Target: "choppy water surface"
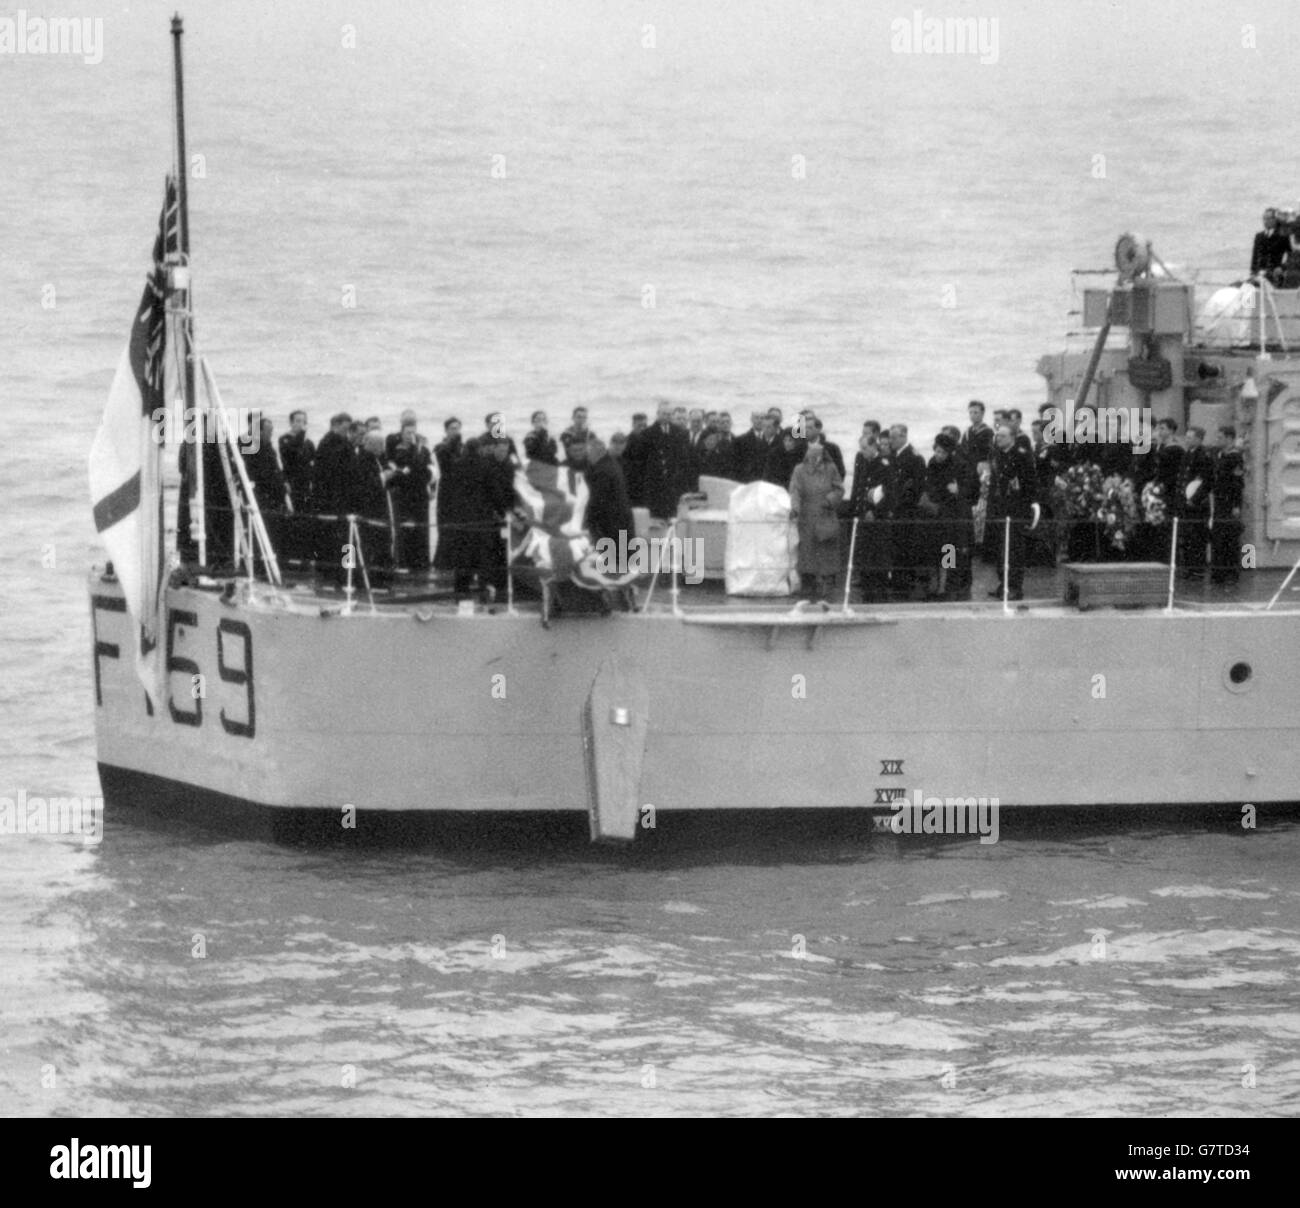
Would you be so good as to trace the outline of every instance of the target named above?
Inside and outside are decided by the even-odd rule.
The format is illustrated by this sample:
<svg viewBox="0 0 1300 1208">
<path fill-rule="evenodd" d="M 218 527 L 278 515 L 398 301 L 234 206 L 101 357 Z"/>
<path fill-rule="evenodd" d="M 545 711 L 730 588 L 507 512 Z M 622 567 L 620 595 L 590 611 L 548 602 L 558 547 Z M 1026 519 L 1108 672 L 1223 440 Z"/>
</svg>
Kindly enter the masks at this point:
<svg viewBox="0 0 1300 1208">
<path fill-rule="evenodd" d="M 991 848 L 960 842 L 920 850 L 893 836 L 770 850 L 772 836 L 622 857 L 576 849 L 527 852 L 306 851 L 126 827 L 114 828 L 94 854 L 32 840 L 25 877 L 6 874 L 6 1014 L 23 1022 L 6 1048 L 3 1090 L 10 1111 L 59 1113 L 473 1113 L 1294 1114 L 1300 1101 L 1296 863 L 1300 829 L 1292 825 L 1243 837 L 1196 828 L 1072 834 L 1067 826 Z M 40 1089 L 44 1065 L 57 1070 L 57 1090 Z"/>
<path fill-rule="evenodd" d="M 1168 261 L 1243 268 L 1260 205 L 1294 200 L 1295 184 L 1250 96 L 1289 95 L 1294 61 L 1286 6 L 1191 16 L 1174 4 L 983 5 L 1000 22 L 998 62 L 891 54 L 892 7 L 864 5 L 563 6 L 274 6 L 192 3 L 186 11 L 190 149 L 205 159 L 192 193 L 199 332 L 231 405 L 307 406 L 317 433 L 331 410 L 467 420 L 501 407 L 517 429 L 537 405 L 558 416 L 583 401 L 606 433 L 659 394 L 732 408 L 812 403 L 844 443 L 868 415 L 931 427 L 962 415 L 967 397 L 1032 405 L 1042 392 L 1032 366 L 1067 327 L 1069 268 L 1102 265 L 1122 229 L 1143 229 Z M 1299 1092 L 1300 828 L 1173 825 L 1150 818 L 1124 828 L 1052 826 L 1002 843 L 919 846 L 903 838 L 746 835 L 617 855 L 569 845 L 306 851 L 111 820 L 103 844 L 0 837 L 0 1110 L 15 1113 L 970 1113 L 1295 1114 Z M 96 793 L 85 567 L 95 554 L 83 466 L 144 271 L 168 158 L 170 11 L 136 6 L 105 18 L 103 63 L 25 56 L 0 64 L 0 286 L 8 444 L 0 473 L 4 508 L 0 795 Z"/>
</svg>

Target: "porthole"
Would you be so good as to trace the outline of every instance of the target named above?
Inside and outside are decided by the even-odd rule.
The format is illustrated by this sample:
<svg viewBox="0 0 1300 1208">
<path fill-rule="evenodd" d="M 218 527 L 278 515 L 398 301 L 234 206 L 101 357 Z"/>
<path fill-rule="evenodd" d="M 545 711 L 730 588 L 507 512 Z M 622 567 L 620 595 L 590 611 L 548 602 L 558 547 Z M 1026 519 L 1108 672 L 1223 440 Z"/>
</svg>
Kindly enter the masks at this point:
<svg viewBox="0 0 1300 1208">
<path fill-rule="evenodd" d="M 1224 673 L 1224 683 L 1229 690 L 1238 693 L 1246 692 L 1254 685 L 1254 674 L 1252 664 L 1244 659 L 1237 659 L 1226 666 Z"/>
</svg>

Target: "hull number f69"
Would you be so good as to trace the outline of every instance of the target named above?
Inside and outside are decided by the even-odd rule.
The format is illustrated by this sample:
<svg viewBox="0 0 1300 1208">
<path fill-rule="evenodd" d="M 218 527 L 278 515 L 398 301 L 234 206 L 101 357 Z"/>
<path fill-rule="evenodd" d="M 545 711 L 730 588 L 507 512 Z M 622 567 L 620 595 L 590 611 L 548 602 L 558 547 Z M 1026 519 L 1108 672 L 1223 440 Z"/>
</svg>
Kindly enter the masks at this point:
<svg viewBox="0 0 1300 1208">
<path fill-rule="evenodd" d="M 231 713 L 224 706 L 218 710 L 218 719 L 225 732 L 234 736 L 254 738 L 256 727 L 253 644 L 250 628 L 245 622 L 226 617 L 219 620 L 216 632 L 216 671 L 221 682 L 244 688 L 244 707 Z M 204 721 L 204 694 L 184 693 L 178 701 L 173 688 L 173 675 L 184 675 L 187 685 L 202 681 L 203 671 L 199 661 L 175 653 L 176 636 L 185 626 L 198 629 L 198 614 L 185 609 L 168 609 L 165 644 L 167 684 L 167 711 L 174 724 L 200 728 Z M 94 595 L 92 599 L 92 618 L 96 705 L 102 705 L 101 658 L 121 658 L 120 645 L 99 639 L 96 617 L 99 611 L 125 613 L 125 602 L 119 597 Z M 149 713 L 153 712 L 146 695 L 144 704 Z"/>
</svg>

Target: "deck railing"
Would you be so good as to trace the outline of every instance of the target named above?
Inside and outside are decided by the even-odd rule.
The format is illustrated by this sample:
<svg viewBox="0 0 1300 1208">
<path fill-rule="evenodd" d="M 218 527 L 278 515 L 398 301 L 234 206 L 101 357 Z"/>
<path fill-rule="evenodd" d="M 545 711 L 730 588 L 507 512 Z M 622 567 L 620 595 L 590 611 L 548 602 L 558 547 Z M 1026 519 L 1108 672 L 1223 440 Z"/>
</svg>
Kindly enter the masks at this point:
<svg viewBox="0 0 1300 1208">
<path fill-rule="evenodd" d="M 1025 546 L 1022 566 L 1030 572 L 1067 563 L 1163 562 L 1169 566 L 1168 608 L 1174 607 L 1177 575 L 1185 569 L 1219 577 L 1240 573 L 1238 546 L 1229 561 L 1221 544 L 1214 552 L 1222 561 L 1210 561 L 1215 529 L 1205 518 L 1171 517 L 1162 524 L 1132 524 L 1109 530 L 1102 520 L 1060 517 L 1047 511 L 1035 527 L 1022 518 L 973 516 L 839 517 L 836 541 L 822 543 L 823 567 L 833 560 L 836 599 L 847 609 L 857 588 L 866 603 L 881 603 L 926 593 L 929 598 L 970 598 L 977 564 L 987 566 L 999 581 L 1002 606 L 1011 612 L 1013 547 Z M 318 580 L 343 592 L 349 612 L 362 593 L 373 610 L 377 592 L 459 578 L 462 594 L 491 586 L 513 607 L 516 583 L 530 584 L 546 574 L 510 554 L 519 543 L 519 523 L 510 538 L 504 517 L 439 526 L 408 520 L 382 520 L 350 513 L 277 512 L 263 507 L 260 513 L 271 549 L 278 552 L 280 573 L 287 581 Z M 679 612 L 683 589 L 693 586 L 681 546 L 686 516 L 664 524 L 656 522 L 647 536 L 649 570 L 637 580 L 650 603 L 662 577 L 668 577 L 672 608 Z M 242 532 L 249 517 L 209 507 L 209 565 L 200 567 L 193 557 L 181 560 L 188 571 L 229 578 L 237 572 L 231 548 L 214 540 L 214 532 Z M 785 526 L 785 565 L 776 552 L 748 570 L 798 571 L 797 523 L 780 519 L 750 522 L 774 534 Z M 460 547 L 454 565 L 442 565 L 436 555 L 440 534 L 471 534 L 474 542 Z M 243 575 L 267 573 L 264 561 L 243 549 Z M 1240 524 L 1234 520 L 1230 533 L 1240 535 Z"/>
</svg>

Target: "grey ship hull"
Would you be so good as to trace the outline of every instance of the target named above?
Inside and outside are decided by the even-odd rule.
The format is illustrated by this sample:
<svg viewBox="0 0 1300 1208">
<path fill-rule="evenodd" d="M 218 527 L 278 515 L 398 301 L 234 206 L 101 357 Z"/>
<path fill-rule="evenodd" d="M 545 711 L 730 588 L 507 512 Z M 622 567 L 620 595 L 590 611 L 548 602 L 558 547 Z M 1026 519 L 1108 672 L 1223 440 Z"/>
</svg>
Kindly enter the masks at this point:
<svg viewBox="0 0 1300 1208">
<path fill-rule="evenodd" d="M 275 811 L 355 809 L 359 815 L 436 812 L 585 812 L 589 801 L 582 714 L 612 659 L 638 695 L 631 722 L 644 730 L 630 792 L 655 814 L 710 810 L 826 809 L 888 812 L 897 798 L 989 799 L 1003 807 L 1234 805 L 1294 802 L 1300 782 L 1300 611 L 1253 607 L 1089 612 L 1046 604 L 1005 615 L 1001 607 L 948 605 L 791 616 L 788 607 L 706 607 L 559 620 L 544 630 L 536 612 L 461 615 L 446 607 L 341 610 L 312 596 L 171 588 L 167 593 L 166 692 L 153 712 L 127 657 L 128 621 L 117 585 L 92 576 L 98 758 L 109 804 L 160 791 L 203 811 L 244 805 Z"/>
</svg>

